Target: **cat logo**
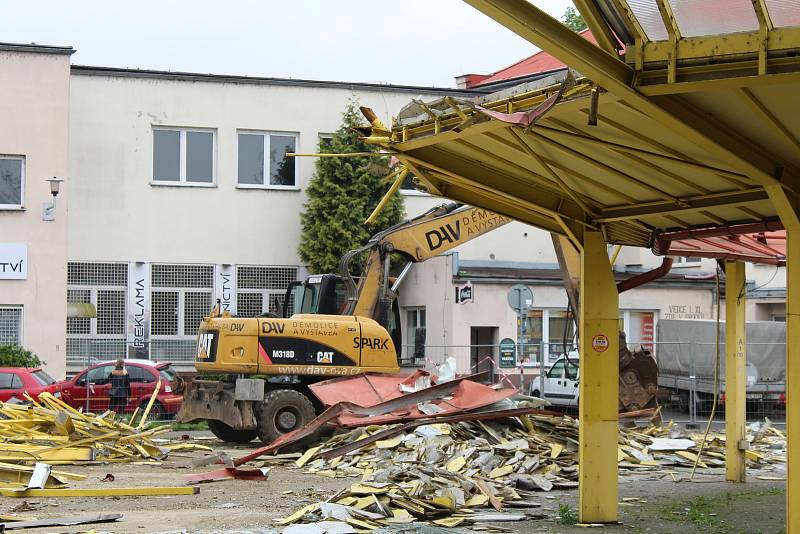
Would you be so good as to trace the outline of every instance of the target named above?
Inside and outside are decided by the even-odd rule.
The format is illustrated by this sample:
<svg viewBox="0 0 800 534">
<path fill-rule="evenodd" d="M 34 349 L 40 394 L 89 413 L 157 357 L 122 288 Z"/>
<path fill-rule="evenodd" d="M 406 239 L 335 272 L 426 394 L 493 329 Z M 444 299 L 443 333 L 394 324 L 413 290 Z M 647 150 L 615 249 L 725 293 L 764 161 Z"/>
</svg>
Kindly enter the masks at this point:
<svg viewBox="0 0 800 534">
<path fill-rule="evenodd" d="M 317 353 L 317 363 L 324 364 L 333 364 L 333 357 L 334 353 L 331 351 L 321 351 Z"/>
<path fill-rule="evenodd" d="M 285 328 L 285 324 L 276 322 L 263 322 L 262 325 L 262 333 L 267 334 L 274 333 L 278 333 L 282 334 Z"/>
<path fill-rule="evenodd" d="M 196 356 L 197 361 L 214 361 L 216 354 L 216 331 L 201 331 L 198 336 L 198 340 Z"/>
</svg>

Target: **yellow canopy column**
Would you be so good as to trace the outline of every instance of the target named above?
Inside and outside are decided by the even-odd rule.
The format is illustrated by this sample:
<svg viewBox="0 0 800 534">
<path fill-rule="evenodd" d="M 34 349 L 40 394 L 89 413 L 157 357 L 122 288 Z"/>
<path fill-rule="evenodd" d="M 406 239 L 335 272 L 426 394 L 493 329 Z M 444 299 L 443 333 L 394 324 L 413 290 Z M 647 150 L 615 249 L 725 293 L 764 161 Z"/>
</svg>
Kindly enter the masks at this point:
<svg viewBox="0 0 800 534">
<path fill-rule="evenodd" d="M 585 231 L 583 237 L 583 249 L 581 257 L 580 302 L 580 390 L 579 419 L 579 517 L 582 522 L 616 522 L 618 518 L 618 495 L 617 466 L 618 444 L 619 317 L 618 294 L 608 257 L 606 244 L 600 232 Z"/>
<path fill-rule="evenodd" d="M 800 459 L 800 372 L 800 204 L 795 196 L 790 194 L 781 186 L 773 186 L 766 189 L 786 231 L 786 283 L 787 299 L 786 328 L 786 425 L 787 447 L 787 480 L 786 487 L 787 519 L 785 532 L 790 533 L 800 532 Z"/>
<path fill-rule="evenodd" d="M 726 480 L 733 482 L 745 482 L 746 472 L 745 445 L 746 431 L 745 411 L 746 397 L 746 352 L 745 297 L 745 266 L 744 262 L 726 261 L 725 266 L 726 279 L 725 292 L 726 320 L 725 356 L 726 432 Z"/>
</svg>

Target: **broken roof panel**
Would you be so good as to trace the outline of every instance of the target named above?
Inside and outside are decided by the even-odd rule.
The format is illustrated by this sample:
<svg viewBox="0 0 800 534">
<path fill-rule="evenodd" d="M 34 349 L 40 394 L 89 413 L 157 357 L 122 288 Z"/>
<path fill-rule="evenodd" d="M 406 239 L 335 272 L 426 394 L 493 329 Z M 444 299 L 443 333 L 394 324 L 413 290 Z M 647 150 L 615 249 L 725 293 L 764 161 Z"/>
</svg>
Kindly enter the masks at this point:
<svg viewBox="0 0 800 534">
<path fill-rule="evenodd" d="M 728 13 L 719 1 L 701 2 L 640 0 L 589 2 L 602 13 L 612 13 L 612 23 L 600 16 L 590 27 L 594 36 L 625 24 L 622 32 L 641 37 L 637 44 L 626 43 L 624 56 L 618 56 L 587 41 L 523 0 L 466 0 L 469 3 L 579 72 L 570 77 L 557 75 L 470 101 L 442 98 L 435 110 L 417 101 L 388 132 L 368 140 L 395 154 L 430 192 L 492 210 L 553 232 L 575 237 L 587 228 L 603 231 L 609 243 L 650 247 L 659 233 L 778 219 L 770 195 L 782 189 L 796 194 L 800 187 L 800 117 L 794 112 L 796 95 L 800 90 L 800 27 L 768 29 L 758 2 L 747 15 L 734 5 Z M 708 4 L 717 5 L 717 19 L 703 22 L 709 26 L 690 26 Z M 720 36 L 691 37 L 681 33 L 680 17 L 688 34 L 710 31 L 745 30 Z M 659 21 L 666 36 L 657 33 Z"/>
</svg>

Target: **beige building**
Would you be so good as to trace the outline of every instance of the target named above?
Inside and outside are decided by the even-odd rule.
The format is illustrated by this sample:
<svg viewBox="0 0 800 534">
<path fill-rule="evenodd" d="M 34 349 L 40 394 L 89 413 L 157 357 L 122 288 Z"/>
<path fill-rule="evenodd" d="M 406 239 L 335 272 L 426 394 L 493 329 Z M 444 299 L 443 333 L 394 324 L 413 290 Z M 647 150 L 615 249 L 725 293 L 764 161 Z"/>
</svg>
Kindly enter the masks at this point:
<svg viewBox="0 0 800 534">
<path fill-rule="evenodd" d="M 0 193 L 0 344 L 19 344 L 36 353 L 46 365 L 47 372 L 55 377 L 63 377 L 65 370 L 67 305 L 64 297 L 66 290 L 68 193 L 62 186 L 54 209 L 49 179 L 68 179 L 69 131 L 70 56 L 73 48 L 0 43 Z"/>
</svg>

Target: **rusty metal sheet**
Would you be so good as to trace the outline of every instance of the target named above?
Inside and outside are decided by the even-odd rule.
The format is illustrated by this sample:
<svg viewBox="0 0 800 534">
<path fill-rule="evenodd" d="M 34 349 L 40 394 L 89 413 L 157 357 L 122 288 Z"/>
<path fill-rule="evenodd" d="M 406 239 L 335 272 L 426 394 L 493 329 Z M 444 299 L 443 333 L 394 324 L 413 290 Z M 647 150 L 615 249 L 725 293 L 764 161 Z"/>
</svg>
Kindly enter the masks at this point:
<svg viewBox="0 0 800 534">
<path fill-rule="evenodd" d="M 398 411 L 394 410 L 389 414 L 365 417 L 361 414 L 345 412 L 338 416 L 339 425 L 346 427 L 353 427 L 371 424 L 389 424 L 431 417 L 442 417 L 459 413 L 466 412 L 490 405 L 512 396 L 518 390 L 510 388 L 497 389 L 465 379 L 459 383 L 452 393 L 452 398 L 440 398 L 431 400 L 430 404 L 437 406 L 442 411 L 434 415 L 425 414 L 417 407 L 417 403 L 407 404 L 405 408 Z M 406 400 L 414 394 L 410 394 L 396 400 Z M 428 391 L 424 390 L 418 393 Z"/>
</svg>

